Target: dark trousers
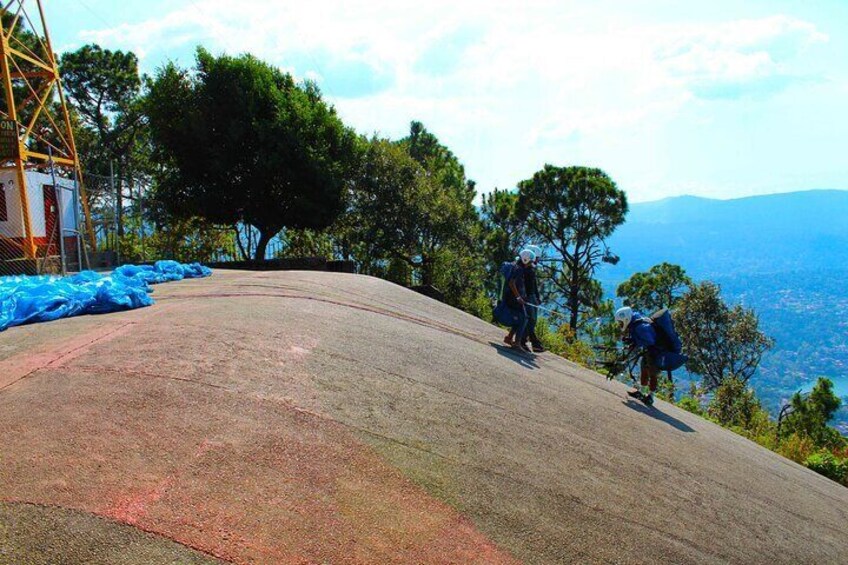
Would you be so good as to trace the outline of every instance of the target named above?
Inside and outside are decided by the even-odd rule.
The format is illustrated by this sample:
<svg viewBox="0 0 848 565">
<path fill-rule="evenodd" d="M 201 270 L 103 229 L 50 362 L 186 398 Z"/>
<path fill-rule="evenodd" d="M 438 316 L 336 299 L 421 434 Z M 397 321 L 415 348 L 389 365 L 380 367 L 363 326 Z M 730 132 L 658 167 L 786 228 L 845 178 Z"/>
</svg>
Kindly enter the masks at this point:
<svg viewBox="0 0 848 565">
<path fill-rule="evenodd" d="M 527 326 L 525 332 L 525 342 L 528 337 L 532 345 L 536 346 L 541 345 L 541 343 L 535 332 L 537 320 L 538 320 L 538 309 L 533 306 L 539 304 L 539 298 L 534 295 L 528 296 L 528 305 L 526 306 L 527 314 Z"/>
<path fill-rule="evenodd" d="M 648 353 L 645 353 L 642 357 L 640 365 L 640 379 L 642 386 L 649 386 L 650 392 L 655 392 L 658 384 L 658 377 L 660 373 L 660 369 L 655 366 Z"/>
</svg>

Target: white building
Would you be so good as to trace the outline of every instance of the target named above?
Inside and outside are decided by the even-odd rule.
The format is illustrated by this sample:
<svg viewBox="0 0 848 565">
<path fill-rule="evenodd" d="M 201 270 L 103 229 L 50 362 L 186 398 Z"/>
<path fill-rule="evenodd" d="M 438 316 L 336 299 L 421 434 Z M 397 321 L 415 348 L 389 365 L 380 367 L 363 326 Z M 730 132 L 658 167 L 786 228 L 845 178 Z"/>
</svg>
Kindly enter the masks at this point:
<svg viewBox="0 0 848 565">
<path fill-rule="evenodd" d="M 73 180 L 56 176 L 58 191 L 54 189 L 52 175 L 34 171 L 25 171 L 32 234 L 39 258 L 48 255 L 60 255 L 60 237 L 64 237 L 67 254 L 76 256 L 77 246 L 75 203 L 75 184 Z M 0 170 L 0 260 L 16 259 L 24 256 L 24 244 L 26 238 L 23 208 L 15 170 Z"/>
</svg>

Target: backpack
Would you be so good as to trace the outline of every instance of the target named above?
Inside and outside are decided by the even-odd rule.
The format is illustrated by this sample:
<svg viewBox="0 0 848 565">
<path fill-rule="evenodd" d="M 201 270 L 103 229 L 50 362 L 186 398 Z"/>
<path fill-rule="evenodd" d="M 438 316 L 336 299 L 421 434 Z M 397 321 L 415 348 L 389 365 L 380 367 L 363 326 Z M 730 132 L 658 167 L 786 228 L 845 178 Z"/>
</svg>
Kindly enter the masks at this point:
<svg viewBox="0 0 848 565">
<path fill-rule="evenodd" d="M 510 261 L 502 262 L 498 272 L 501 276 L 497 302 L 493 310 L 493 316 L 495 320 L 504 325 L 512 327 L 518 325 L 520 314 L 517 310 L 511 309 L 503 299 L 504 290 L 506 283 L 512 275 L 515 267 L 514 263 Z"/>
<path fill-rule="evenodd" d="M 673 321 L 670 312 L 666 307 L 650 315 L 650 319 L 654 326 L 658 337 L 670 352 L 680 354 L 682 351 L 682 342 L 673 325 Z"/>
<path fill-rule="evenodd" d="M 651 315 L 649 319 L 655 329 L 657 340 L 666 351 L 660 353 L 654 361 L 659 368 L 670 372 L 679 368 L 688 361 L 688 357 L 682 353 L 682 342 L 674 327 L 670 312 L 666 307 Z"/>
</svg>

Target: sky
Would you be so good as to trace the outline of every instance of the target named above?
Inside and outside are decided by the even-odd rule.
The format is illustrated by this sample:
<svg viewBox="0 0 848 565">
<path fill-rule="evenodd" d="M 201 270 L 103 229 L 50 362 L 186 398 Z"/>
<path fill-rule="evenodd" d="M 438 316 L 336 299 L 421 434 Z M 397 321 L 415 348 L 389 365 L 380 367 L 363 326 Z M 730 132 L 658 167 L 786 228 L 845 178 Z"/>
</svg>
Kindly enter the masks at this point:
<svg viewBox="0 0 848 565">
<path fill-rule="evenodd" d="M 689 2 L 674 0 L 548 0 L 505 1 L 265 0 L 42 0 L 55 50 L 62 52 L 93 42 L 109 49 L 131 50 L 139 56 L 143 72 L 152 74 L 169 59 L 190 68 L 198 44 L 217 54 L 253 54 L 299 77 L 315 80 L 347 124 L 364 134 L 398 138 L 407 134 L 410 120 L 420 121 L 457 155 L 481 192 L 512 187 L 549 163 L 558 166 L 584 165 L 603 168 L 634 203 L 685 194 L 724 198 L 819 188 L 848 188 L 848 0 L 765 0 Z"/>
</svg>

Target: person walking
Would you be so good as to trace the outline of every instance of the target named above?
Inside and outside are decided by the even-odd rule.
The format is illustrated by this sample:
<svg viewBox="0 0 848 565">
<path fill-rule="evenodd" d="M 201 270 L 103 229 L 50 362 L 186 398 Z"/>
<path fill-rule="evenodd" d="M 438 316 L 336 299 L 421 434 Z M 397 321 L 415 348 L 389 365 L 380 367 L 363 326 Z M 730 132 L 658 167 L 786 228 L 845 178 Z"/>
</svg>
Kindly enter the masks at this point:
<svg viewBox="0 0 848 565">
<path fill-rule="evenodd" d="M 528 315 L 525 271 L 535 258 L 535 253 L 525 248 L 516 259 L 509 272 L 505 274 L 505 283 L 501 299 L 502 303 L 507 309 L 511 319 L 510 330 L 504 339 L 504 343 L 515 349 L 527 353 L 531 352 L 524 344 L 529 316 Z"/>
<path fill-rule="evenodd" d="M 528 338 L 533 352 L 540 353 L 545 351 L 541 341 L 536 334 L 536 325 L 538 320 L 539 306 L 541 306 L 541 296 L 538 285 L 537 273 L 536 269 L 541 258 L 541 250 L 537 247 L 531 246 L 526 247 L 534 254 L 534 260 L 524 267 L 525 286 L 527 298 L 527 317 L 528 317 L 523 344 L 526 349 Z"/>
</svg>

